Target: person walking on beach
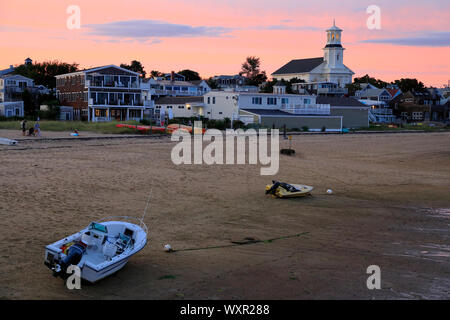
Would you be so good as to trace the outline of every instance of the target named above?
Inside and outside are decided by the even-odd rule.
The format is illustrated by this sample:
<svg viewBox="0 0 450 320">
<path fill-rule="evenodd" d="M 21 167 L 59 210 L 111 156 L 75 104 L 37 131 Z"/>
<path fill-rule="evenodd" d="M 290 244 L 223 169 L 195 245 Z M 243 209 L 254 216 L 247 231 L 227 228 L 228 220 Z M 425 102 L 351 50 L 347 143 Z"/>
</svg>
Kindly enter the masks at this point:
<svg viewBox="0 0 450 320">
<path fill-rule="evenodd" d="M 24 137 L 26 134 L 26 122 L 28 121 L 24 120 L 21 122 L 21 126 L 22 134 Z"/>
<path fill-rule="evenodd" d="M 34 126 L 34 132 L 35 136 L 36 136 L 40 137 L 41 135 L 40 126 L 39 121 L 37 121 Z"/>
</svg>

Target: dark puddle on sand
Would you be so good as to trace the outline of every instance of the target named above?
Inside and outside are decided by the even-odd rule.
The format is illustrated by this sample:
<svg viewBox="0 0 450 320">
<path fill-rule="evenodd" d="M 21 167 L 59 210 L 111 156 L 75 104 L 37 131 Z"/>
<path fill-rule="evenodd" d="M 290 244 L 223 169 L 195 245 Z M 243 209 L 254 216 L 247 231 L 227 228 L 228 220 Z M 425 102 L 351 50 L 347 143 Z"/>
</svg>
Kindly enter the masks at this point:
<svg viewBox="0 0 450 320">
<path fill-rule="evenodd" d="M 387 253 L 386 255 L 406 257 L 443 262 L 450 262 L 450 245 L 427 243 L 423 243 L 410 249 L 399 249 L 405 245 L 407 245 L 399 242 L 391 243 L 396 246 L 401 252 Z M 450 234 L 450 224 L 448 224 L 446 220 L 450 217 L 450 208 L 421 208 L 417 210 L 431 217 L 444 219 L 439 228 L 416 227 L 411 229 L 417 232 L 433 235 L 448 237 Z"/>
<path fill-rule="evenodd" d="M 432 216 L 435 217 L 450 218 L 450 208 L 425 208 L 421 210 L 423 211 L 423 212 Z"/>
</svg>

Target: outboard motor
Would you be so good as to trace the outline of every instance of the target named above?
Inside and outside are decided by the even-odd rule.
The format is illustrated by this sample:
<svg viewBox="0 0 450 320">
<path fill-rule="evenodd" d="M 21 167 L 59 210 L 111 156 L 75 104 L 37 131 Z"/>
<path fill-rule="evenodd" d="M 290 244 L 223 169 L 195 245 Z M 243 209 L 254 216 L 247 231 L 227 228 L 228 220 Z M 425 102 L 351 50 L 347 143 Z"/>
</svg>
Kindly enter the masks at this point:
<svg viewBox="0 0 450 320">
<path fill-rule="evenodd" d="M 76 265 L 81 261 L 82 257 L 86 250 L 86 246 L 83 242 L 79 242 L 79 243 L 73 245 L 69 248 L 67 252 L 67 256 L 61 261 L 60 260 L 60 264 L 56 264 L 54 268 L 54 276 L 62 275 L 60 276 L 62 276 L 66 274 L 67 268 L 71 265 Z"/>
</svg>

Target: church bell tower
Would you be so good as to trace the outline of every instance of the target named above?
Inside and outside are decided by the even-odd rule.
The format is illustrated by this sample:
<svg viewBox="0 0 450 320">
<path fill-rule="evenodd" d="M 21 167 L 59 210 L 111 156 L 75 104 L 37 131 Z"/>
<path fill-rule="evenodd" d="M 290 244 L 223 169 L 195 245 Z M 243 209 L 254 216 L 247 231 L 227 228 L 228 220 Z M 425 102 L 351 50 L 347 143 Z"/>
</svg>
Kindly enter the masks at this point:
<svg viewBox="0 0 450 320">
<path fill-rule="evenodd" d="M 343 67 L 343 54 L 345 49 L 342 47 L 341 40 L 341 36 L 343 30 L 337 27 L 334 22 L 332 27 L 326 31 L 327 33 L 327 43 L 324 49 L 324 60 L 326 61 L 329 68 L 334 68 Z"/>
</svg>

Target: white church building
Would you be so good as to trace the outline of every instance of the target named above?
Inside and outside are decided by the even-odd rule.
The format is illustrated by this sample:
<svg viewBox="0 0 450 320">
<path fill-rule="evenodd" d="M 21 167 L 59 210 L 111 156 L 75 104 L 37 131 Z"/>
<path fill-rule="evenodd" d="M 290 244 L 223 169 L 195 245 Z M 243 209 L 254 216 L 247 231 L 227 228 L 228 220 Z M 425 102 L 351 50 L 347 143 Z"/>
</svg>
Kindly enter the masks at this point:
<svg viewBox="0 0 450 320">
<path fill-rule="evenodd" d="M 297 78 L 303 80 L 307 83 L 334 83 L 338 85 L 338 87 L 343 88 L 348 84 L 352 83 L 352 79 L 354 72 L 344 65 L 344 49 L 341 43 L 342 29 L 338 28 L 334 23 L 332 27 L 326 31 L 327 33 L 327 43 L 324 49 L 324 56 L 316 58 L 292 60 L 272 74 L 272 78 L 279 80 L 283 79 L 288 81 L 294 78 Z"/>
</svg>

